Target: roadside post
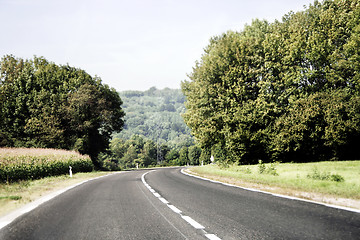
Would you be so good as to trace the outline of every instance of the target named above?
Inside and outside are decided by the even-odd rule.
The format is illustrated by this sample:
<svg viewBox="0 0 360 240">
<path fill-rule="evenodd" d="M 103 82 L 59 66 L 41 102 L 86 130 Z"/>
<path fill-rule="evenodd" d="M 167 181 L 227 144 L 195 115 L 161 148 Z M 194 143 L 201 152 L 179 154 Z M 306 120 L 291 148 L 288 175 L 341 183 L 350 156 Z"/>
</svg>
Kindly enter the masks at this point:
<svg viewBox="0 0 360 240">
<path fill-rule="evenodd" d="M 214 162 L 214 156 L 212 154 L 210 158 L 211 164 L 215 163 Z"/>
</svg>

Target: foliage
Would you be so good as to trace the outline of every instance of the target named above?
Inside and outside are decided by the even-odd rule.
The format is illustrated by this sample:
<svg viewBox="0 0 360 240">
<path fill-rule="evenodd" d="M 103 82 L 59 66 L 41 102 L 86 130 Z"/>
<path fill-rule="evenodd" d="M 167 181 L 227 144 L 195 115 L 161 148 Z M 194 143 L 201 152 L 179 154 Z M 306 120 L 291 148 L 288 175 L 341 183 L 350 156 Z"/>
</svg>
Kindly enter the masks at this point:
<svg viewBox="0 0 360 240">
<path fill-rule="evenodd" d="M 184 146 L 179 150 L 174 147 L 170 147 L 165 144 L 156 143 L 152 140 L 138 135 L 133 135 L 131 139 L 127 140 L 115 138 L 110 142 L 110 147 L 106 153 L 102 153 L 100 158 L 104 167 L 109 170 L 114 170 L 135 168 L 138 163 L 138 167 L 167 166 L 182 166 L 186 164 L 199 165 L 199 159 L 202 152 L 200 147 L 194 146 L 189 147 Z"/>
<path fill-rule="evenodd" d="M 259 160 L 258 167 L 259 173 L 261 174 L 265 172 L 266 168 L 265 164 L 261 161 L 263 160 Z"/>
<path fill-rule="evenodd" d="M 188 150 L 188 153 L 190 165 L 199 165 L 199 160 L 201 155 L 201 151 L 202 152 L 200 147 L 196 145 L 192 145 L 194 146 L 190 146 Z"/>
<path fill-rule="evenodd" d="M 345 181 L 344 177 L 338 174 L 332 174 L 329 172 L 319 172 L 317 168 L 314 168 L 311 173 L 308 174 L 307 177 L 308 178 L 316 180 L 326 180 L 330 181 L 341 182 Z"/>
<path fill-rule="evenodd" d="M 179 164 L 181 165 L 190 164 L 189 158 L 188 147 L 185 146 L 181 148 L 179 152 Z"/>
<path fill-rule="evenodd" d="M 78 154 L 80 153 L 56 150 L 36 149 L 1 149 L 0 154 L 0 182 L 12 182 L 20 180 L 38 179 L 50 176 L 55 176 L 69 173 L 69 166 L 71 166 L 74 173 L 79 172 L 89 172 L 93 170 L 93 164 L 89 157 Z M 41 154 L 41 152 L 45 152 L 45 154 Z"/>
<path fill-rule="evenodd" d="M 127 140 L 131 139 L 134 135 L 138 135 L 150 140 L 164 144 L 180 149 L 184 146 L 194 145 L 193 138 L 190 134 L 190 130 L 184 122 L 181 115 L 185 110 L 184 102 L 185 98 L 180 89 L 171 89 L 167 88 L 160 90 L 153 87 L 146 91 L 124 91 L 119 93 L 124 103 L 123 108 L 126 113 L 125 120 L 124 130 L 113 137 Z"/>
<path fill-rule="evenodd" d="M 122 130 L 124 113 L 121 108 L 122 101 L 116 91 L 101 83 L 101 79 L 97 77 L 92 77 L 84 71 L 67 65 L 57 65 L 42 58 L 36 57 L 30 60 L 24 60 L 10 55 L 2 57 L 0 77 L 0 146 L 15 147 L 36 147 L 66 149 L 73 149 L 90 156 L 95 165 L 99 167 L 97 160 L 98 154 L 107 148 L 112 132 Z"/>
<path fill-rule="evenodd" d="M 277 174 L 275 163 L 270 163 L 269 167 L 268 165 L 267 167 L 264 162 L 261 160 L 259 160 L 258 165 L 258 170 L 259 174 L 269 174 L 274 176 L 278 176 L 278 172 Z M 247 169 L 245 170 L 249 172 L 249 169 Z"/>
<path fill-rule="evenodd" d="M 216 161 L 232 163 L 256 164 L 260 158 L 265 162 L 280 161 L 284 162 L 289 161 L 301 162 L 334 159 L 359 159 L 360 152 L 357 146 L 360 141 L 360 37 L 360 2 L 355 0 L 327 0 L 321 3 L 317 1 L 302 11 L 285 15 L 282 20 L 270 24 L 266 21 L 255 20 L 240 32 L 229 31 L 219 36 L 211 38 L 209 44 L 205 49 L 200 61 L 195 64 L 193 71 L 189 76 L 190 80 L 182 82 L 182 90 L 187 100 L 185 104 L 187 109 L 183 116 L 186 123 L 191 129 L 192 133 L 203 149 L 215 156 Z"/>
</svg>

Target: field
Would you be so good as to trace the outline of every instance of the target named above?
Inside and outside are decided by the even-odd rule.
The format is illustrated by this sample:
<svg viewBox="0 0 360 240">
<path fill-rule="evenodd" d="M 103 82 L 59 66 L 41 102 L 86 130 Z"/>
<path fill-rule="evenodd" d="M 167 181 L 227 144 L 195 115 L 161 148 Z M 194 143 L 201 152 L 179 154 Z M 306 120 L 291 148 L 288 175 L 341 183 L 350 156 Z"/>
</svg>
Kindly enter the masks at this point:
<svg viewBox="0 0 360 240">
<path fill-rule="evenodd" d="M 73 151 L 50 149 L 46 149 L 8 148 L 0 148 L 0 182 L 12 182 L 20 180 L 37 179 L 50 176 L 55 176 L 65 174 L 69 172 L 69 166 L 71 166 L 73 172 L 88 172 L 93 170 L 93 165 L 90 158 Z"/>
<path fill-rule="evenodd" d="M 25 148 L 0 148 L 0 216 L 1 216 L 34 200 L 49 193 L 77 183 L 90 178 L 107 174 L 106 172 L 92 172 L 93 166 L 89 157 L 82 155 L 77 152 L 64 150 L 52 149 L 45 149 L 35 148 L 31 149 Z M 69 177 L 69 166 L 72 166 L 73 178 Z M 91 172 L 89 173 L 81 173 L 83 172 Z"/>
<path fill-rule="evenodd" d="M 356 208 L 360 208 L 360 161 L 333 161 L 329 162 L 303 163 L 286 163 L 247 165 L 238 166 L 234 165 L 226 166 L 220 166 L 216 164 L 190 168 L 188 171 L 197 175 L 245 187 L 254 188 L 270 192 L 283 194 L 322 202 Z"/>
</svg>

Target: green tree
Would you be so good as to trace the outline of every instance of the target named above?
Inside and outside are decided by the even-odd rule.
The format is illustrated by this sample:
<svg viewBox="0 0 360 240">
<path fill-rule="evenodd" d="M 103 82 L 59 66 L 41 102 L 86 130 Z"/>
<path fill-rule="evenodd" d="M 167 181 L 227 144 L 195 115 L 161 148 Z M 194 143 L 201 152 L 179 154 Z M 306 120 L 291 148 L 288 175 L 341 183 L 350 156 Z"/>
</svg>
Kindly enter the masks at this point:
<svg viewBox="0 0 360 240">
<path fill-rule="evenodd" d="M 184 146 L 180 149 L 179 154 L 179 165 L 191 164 L 190 163 L 188 156 L 188 147 Z"/>
<path fill-rule="evenodd" d="M 179 161 L 178 162 L 179 158 L 179 152 L 178 150 L 173 148 L 173 149 L 170 150 L 165 157 L 167 162 L 171 165 L 177 165 Z"/>
<path fill-rule="evenodd" d="M 157 149 L 155 143 L 151 140 L 147 140 L 144 145 L 143 149 L 144 159 L 145 157 L 144 166 L 154 165 L 153 166 L 157 164 Z"/>
<path fill-rule="evenodd" d="M 210 39 L 210 43 L 205 49 L 200 61 L 196 63 L 188 81 L 182 82 L 182 89 L 187 100 L 185 104 L 188 110 L 182 116 L 203 150 L 211 149 L 216 159 L 224 162 L 257 163 L 259 159 L 266 161 L 276 160 L 289 161 L 293 160 L 300 161 L 355 158 L 360 156 L 353 143 L 358 141 L 359 131 L 357 127 L 359 114 L 357 106 L 359 91 L 359 69 L 360 3 L 355 0 L 329 0 L 321 3 L 316 1 L 303 11 L 288 14 L 283 17 L 282 22 L 276 21 L 270 24 L 265 21 L 255 20 L 241 32 L 228 32 Z"/>
<path fill-rule="evenodd" d="M 74 149 L 90 156 L 96 166 L 100 167 L 97 158 L 99 153 L 107 149 L 113 132 L 122 131 L 124 113 L 121 108 L 122 102 L 117 92 L 102 84 L 100 78 L 92 77 L 84 71 L 67 65 L 59 66 L 42 58 L 35 57 L 31 60 L 18 59 L 13 56 L 4 56 L 1 62 L 0 89 L 1 125 L 0 130 L 1 136 L 7 136 L 1 139 L 0 143 L 7 146 L 28 147 L 44 147 Z"/>
<path fill-rule="evenodd" d="M 202 152 L 200 147 L 196 145 L 192 146 L 190 146 L 188 150 L 188 156 L 190 164 L 191 165 L 199 165 L 199 160 L 201 155 L 201 151 Z"/>
<path fill-rule="evenodd" d="M 200 164 L 202 161 L 204 164 L 208 164 L 211 163 L 211 149 L 202 149 L 201 154 L 199 160 Z"/>
</svg>

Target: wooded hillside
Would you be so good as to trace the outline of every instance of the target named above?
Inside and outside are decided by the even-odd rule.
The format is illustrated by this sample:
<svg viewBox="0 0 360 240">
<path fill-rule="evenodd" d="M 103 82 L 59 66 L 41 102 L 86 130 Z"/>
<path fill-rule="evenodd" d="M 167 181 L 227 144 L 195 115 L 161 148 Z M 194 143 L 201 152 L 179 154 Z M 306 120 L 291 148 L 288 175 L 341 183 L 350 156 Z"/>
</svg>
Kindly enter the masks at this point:
<svg viewBox="0 0 360 240">
<path fill-rule="evenodd" d="M 161 144 L 165 143 L 171 147 L 174 147 L 179 149 L 184 146 L 189 146 L 193 144 L 193 139 L 190 133 L 190 130 L 184 122 L 181 114 L 185 112 L 185 105 L 184 107 L 185 98 L 180 89 L 171 89 L 167 88 L 160 90 L 153 87 L 146 91 L 125 91 L 119 93 L 123 102 L 123 108 L 126 114 L 125 119 L 125 123 L 123 131 L 114 135 L 114 138 L 120 138 L 126 140 L 131 139 L 135 135 L 143 136 L 145 138 Z"/>
</svg>

